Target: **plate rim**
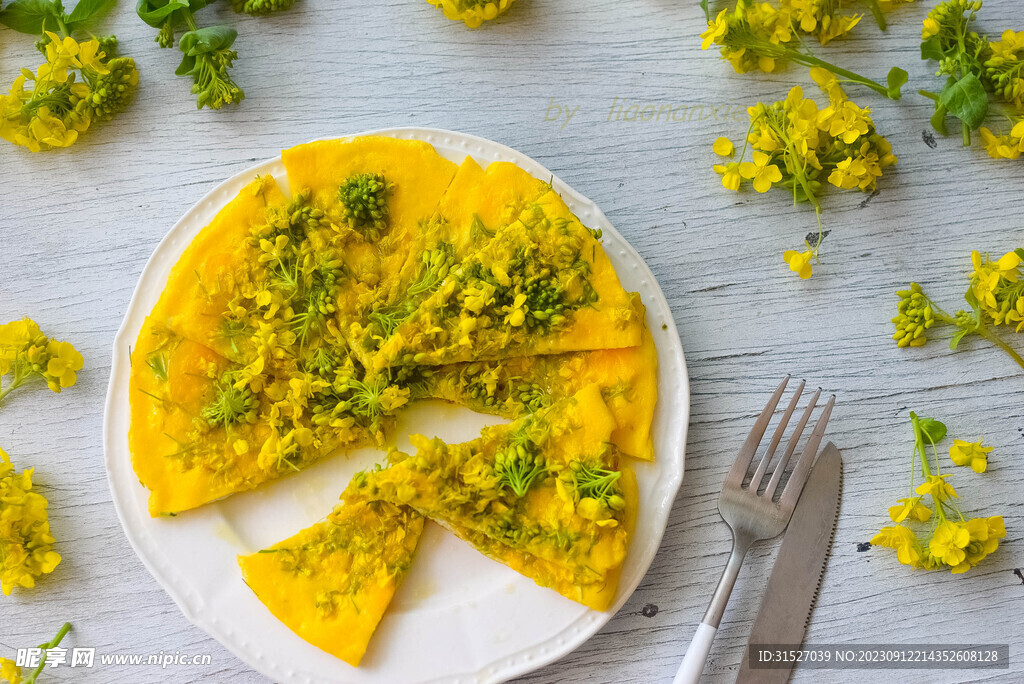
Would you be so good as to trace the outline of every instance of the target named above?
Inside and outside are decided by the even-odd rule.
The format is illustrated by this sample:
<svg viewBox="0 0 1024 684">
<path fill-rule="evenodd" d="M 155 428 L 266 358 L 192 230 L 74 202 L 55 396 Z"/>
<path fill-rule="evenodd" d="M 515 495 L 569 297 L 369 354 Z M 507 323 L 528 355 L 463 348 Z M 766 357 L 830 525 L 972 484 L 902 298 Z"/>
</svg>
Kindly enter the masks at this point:
<svg viewBox="0 0 1024 684">
<path fill-rule="evenodd" d="M 686 449 L 691 404 L 689 375 L 679 333 L 663 290 L 646 262 L 631 244 L 613 225 L 598 205 L 557 177 L 541 164 L 527 155 L 503 144 L 477 135 L 430 127 L 403 126 L 368 130 L 350 135 L 321 137 L 309 142 L 361 137 L 374 135 L 419 140 L 432 144 L 435 136 L 446 136 L 461 143 L 470 157 L 469 144 L 475 143 L 497 151 L 521 166 L 526 160 L 564 196 L 568 194 L 576 203 L 586 204 L 612 232 L 624 253 L 641 269 L 640 276 L 649 279 L 657 306 L 669 314 L 661 323 L 666 329 L 670 352 L 678 364 L 682 382 L 679 392 L 683 415 L 673 417 L 678 426 L 679 468 L 671 471 L 662 500 L 648 503 L 665 510 L 665 522 L 650 535 L 650 552 L 640 563 L 642 571 L 624 591 L 620 586 L 620 597 L 608 611 L 589 610 L 563 627 L 561 631 L 531 646 L 498 658 L 474 672 L 456 673 L 432 680 L 436 682 L 468 679 L 485 684 L 497 683 L 529 673 L 563 658 L 587 641 L 615 616 L 643 581 L 661 546 L 671 512 L 685 475 Z M 246 168 L 215 185 L 184 212 L 156 245 L 140 272 L 112 345 L 111 372 L 104 404 L 102 438 L 106 476 L 114 507 L 123 531 L 136 555 L 150 574 L 192 624 L 211 636 L 248 666 L 265 676 L 281 680 L 286 674 L 260 656 L 248 650 L 218 624 L 216 617 L 193 611 L 183 592 L 167 575 L 166 569 L 157 567 L 142 549 L 143 533 L 127 520 L 114 479 L 112 444 L 114 437 L 112 433 L 118 385 L 123 382 L 123 357 L 129 354 L 134 340 L 125 339 L 129 332 L 129 321 L 142 296 L 144 276 L 156 263 L 159 255 L 168 249 L 188 219 L 227 187 L 249 180 L 266 166 L 282 160 L 280 153 Z"/>
</svg>

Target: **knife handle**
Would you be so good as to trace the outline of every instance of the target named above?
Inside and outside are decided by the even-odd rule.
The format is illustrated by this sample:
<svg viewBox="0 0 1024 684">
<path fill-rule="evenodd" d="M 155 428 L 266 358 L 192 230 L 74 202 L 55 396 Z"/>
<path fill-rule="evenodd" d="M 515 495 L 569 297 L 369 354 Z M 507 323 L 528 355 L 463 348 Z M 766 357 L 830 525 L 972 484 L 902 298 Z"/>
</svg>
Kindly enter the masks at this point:
<svg viewBox="0 0 1024 684">
<path fill-rule="evenodd" d="M 718 629 L 701 621 L 681 664 L 672 684 L 697 684 L 702 673 L 714 639 Z"/>
</svg>

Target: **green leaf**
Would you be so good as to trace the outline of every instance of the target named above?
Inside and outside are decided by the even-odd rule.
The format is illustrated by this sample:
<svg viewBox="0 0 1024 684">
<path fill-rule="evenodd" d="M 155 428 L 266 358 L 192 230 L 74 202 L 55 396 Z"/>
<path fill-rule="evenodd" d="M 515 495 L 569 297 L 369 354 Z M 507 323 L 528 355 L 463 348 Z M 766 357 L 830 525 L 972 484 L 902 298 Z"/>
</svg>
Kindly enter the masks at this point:
<svg viewBox="0 0 1024 684">
<path fill-rule="evenodd" d="M 101 11 L 113 3 L 116 0 L 80 0 L 65 20 L 67 24 L 80 24 L 94 17 Z"/>
<path fill-rule="evenodd" d="M 1024 248 L 1016 248 L 1018 249 L 1014 250 L 1017 255 L 1023 260 L 1024 260 Z"/>
<path fill-rule="evenodd" d="M 939 103 L 951 114 L 960 120 L 972 130 L 977 129 L 984 120 L 988 112 L 989 104 L 988 95 L 978 77 L 973 73 L 969 73 L 958 80 L 949 82 L 940 94 Z"/>
<path fill-rule="evenodd" d="M 922 436 L 932 444 L 936 444 L 946 436 L 947 432 L 947 428 L 945 424 L 932 418 L 924 418 L 919 420 L 919 426 L 921 430 Z"/>
<path fill-rule="evenodd" d="M 946 109 L 937 103 L 936 104 L 936 108 L 934 113 L 931 118 L 931 124 L 934 130 L 945 136 L 949 135 L 945 120 L 947 114 Z"/>
<path fill-rule="evenodd" d="M 970 331 L 966 329 L 961 329 L 950 339 L 950 347 L 951 351 L 956 351 L 959 344 L 962 340 Z"/>
<path fill-rule="evenodd" d="M 922 42 L 920 48 L 922 60 L 933 60 L 938 61 L 942 60 L 944 56 L 938 36 L 933 36 Z"/>
<path fill-rule="evenodd" d="M 700 6 L 703 10 L 705 15 L 706 21 L 710 23 L 710 19 L 709 0 L 701 0 Z"/>
<path fill-rule="evenodd" d="M 188 57 L 194 57 L 198 55 L 213 52 L 230 48 L 237 36 L 237 31 L 227 26 L 219 25 L 200 29 L 183 34 L 179 40 L 179 49 Z"/>
<path fill-rule="evenodd" d="M 53 30 L 57 28 L 57 18 L 62 17 L 64 12 L 59 0 L 15 0 L 0 12 L 0 23 L 16 31 L 33 35 L 41 35 L 45 29 Z"/>
<path fill-rule="evenodd" d="M 138 0 L 136 10 L 139 17 L 146 23 L 155 28 L 161 28 L 164 23 L 171 14 L 177 11 L 185 9 L 189 9 L 189 3 L 185 0 Z"/>
<path fill-rule="evenodd" d="M 887 77 L 888 93 L 889 99 L 898 100 L 901 98 L 901 87 L 908 82 L 909 76 L 906 71 L 898 67 L 893 67 L 889 72 Z"/>
</svg>

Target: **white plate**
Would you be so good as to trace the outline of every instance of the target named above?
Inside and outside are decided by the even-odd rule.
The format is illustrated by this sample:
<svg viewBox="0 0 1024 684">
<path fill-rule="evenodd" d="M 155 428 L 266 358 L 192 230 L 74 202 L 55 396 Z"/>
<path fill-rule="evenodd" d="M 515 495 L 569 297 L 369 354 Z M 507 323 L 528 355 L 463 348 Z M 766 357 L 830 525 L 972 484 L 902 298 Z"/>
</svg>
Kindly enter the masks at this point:
<svg viewBox="0 0 1024 684">
<path fill-rule="evenodd" d="M 432 129 L 401 128 L 370 133 L 430 142 L 440 154 L 457 163 L 469 154 L 482 164 L 500 160 L 515 162 L 539 179 L 549 179 L 586 226 L 603 230 L 605 248 L 627 290 L 641 292 L 659 355 L 659 399 L 654 429 L 657 462 L 636 464 L 641 501 L 638 520 L 613 611 L 591 611 L 488 559 L 431 523 L 426 528 L 415 561 L 376 633 L 360 668 L 353 668 L 303 641 L 273 617 L 243 582 L 235 556 L 264 548 L 319 520 L 329 512 L 352 474 L 383 458 L 383 452 L 370 448 L 330 459 L 284 480 L 172 518 L 152 519 L 147 512 L 147 494 L 132 470 L 128 445 L 130 353 L 145 317 L 159 298 L 169 272 L 191 240 L 255 174 L 273 174 L 284 187 L 287 179 L 279 156 L 224 181 L 188 211 L 159 244 L 143 272 L 115 341 L 104 423 L 106 465 L 114 502 L 128 539 L 148 569 L 190 620 L 255 669 L 278 682 L 398 683 L 403 682 L 499 682 L 525 673 L 568 654 L 600 629 L 636 589 L 657 552 L 683 473 L 689 402 L 688 380 L 681 345 L 669 307 L 650 270 L 594 203 L 571 189 L 537 162 L 505 146 L 473 136 Z M 455 442 L 476 438 L 482 426 L 502 421 L 436 402 L 414 405 L 403 417 L 397 435 L 423 432 Z M 398 448 L 410 448 L 405 436 L 398 438 Z"/>
</svg>

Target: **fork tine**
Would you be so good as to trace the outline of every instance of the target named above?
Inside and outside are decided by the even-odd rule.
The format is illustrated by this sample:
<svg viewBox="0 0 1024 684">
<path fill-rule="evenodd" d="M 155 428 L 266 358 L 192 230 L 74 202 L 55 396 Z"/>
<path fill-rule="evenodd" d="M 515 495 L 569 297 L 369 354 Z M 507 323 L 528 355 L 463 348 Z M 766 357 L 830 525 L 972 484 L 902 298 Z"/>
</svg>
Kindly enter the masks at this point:
<svg viewBox="0 0 1024 684">
<path fill-rule="evenodd" d="M 815 459 L 835 402 L 835 395 L 832 395 L 821 414 L 798 462 L 780 498 L 780 507 L 784 510 L 792 511 L 801 493 L 812 465 Z"/>
<path fill-rule="evenodd" d="M 768 447 L 765 451 L 749 484 L 751 491 L 757 492 L 768 466 L 774 455 L 778 446 L 782 439 L 789 421 L 794 412 L 805 385 L 805 381 L 801 381 L 785 412 L 781 418 Z"/>
<path fill-rule="evenodd" d="M 758 446 L 765 432 L 780 398 L 784 391 L 791 375 L 786 375 L 772 396 L 757 420 L 743 445 L 739 451 L 737 458 L 725 481 L 726 486 L 740 487 Z"/>
<path fill-rule="evenodd" d="M 821 387 L 813 394 L 787 445 L 786 451 L 780 461 L 776 466 L 769 482 L 764 491 L 764 496 L 769 499 L 773 498 L 782 476 L 798 444 L 800 438 L 813 412 L 821 393 Z"/>
</svg>

